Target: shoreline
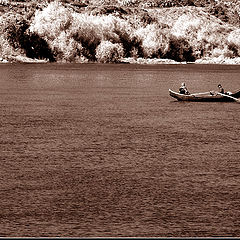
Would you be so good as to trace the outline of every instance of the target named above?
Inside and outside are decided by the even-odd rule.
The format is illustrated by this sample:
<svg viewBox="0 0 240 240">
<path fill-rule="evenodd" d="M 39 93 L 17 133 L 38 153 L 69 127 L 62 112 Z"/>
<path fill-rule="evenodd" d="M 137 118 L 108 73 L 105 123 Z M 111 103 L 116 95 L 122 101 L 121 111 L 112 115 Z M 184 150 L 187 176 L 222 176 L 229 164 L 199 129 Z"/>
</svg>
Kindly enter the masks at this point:
<svg viewBox="0 0 240 240">
<path fill-rule="evenodd" d="M 150 64 L 155 65 L 167 64 L 170 65 L 175 64 L 179 65 L 184 64 L 198 64 L 196 65 L 202 64 L 200 65 L 209 64 L 230 65 L 240 65 L 240 57 L 236 58 L 225 58 L 221 56 L 219 57 L 212 57 L 214 58 L 207 57 L 200 59 L 198 59 L 194 62 L 185 62 L 187 61 L 182 62 L 178 62 L 174 60 L 170 59 L 164 59 L 152 58 L 154 59 L 146 58 L 126 58 L 120 59 L 120 61 L 116 63 L 107 63 L 110 64 L 133 64 L 146 65 Z M 37 63 L 51 63 L 47 60 L 33 59 L 23 56 L 15 56 L 17 57 L 13 57 L 9 58 L 10 60 L 5 59 L 1 57 L 0 58 L 0 64 L 2 63 L 6 64 L 7 63 Z M 84 63 L 82 62 L 64 62 L 66 64 L 77 63 Z M 93 64 L 97 63 L 96 64 L 99 62 L 88 62 Z M 62 64 L 63 62 L 53 62 Z"/>
</svg>

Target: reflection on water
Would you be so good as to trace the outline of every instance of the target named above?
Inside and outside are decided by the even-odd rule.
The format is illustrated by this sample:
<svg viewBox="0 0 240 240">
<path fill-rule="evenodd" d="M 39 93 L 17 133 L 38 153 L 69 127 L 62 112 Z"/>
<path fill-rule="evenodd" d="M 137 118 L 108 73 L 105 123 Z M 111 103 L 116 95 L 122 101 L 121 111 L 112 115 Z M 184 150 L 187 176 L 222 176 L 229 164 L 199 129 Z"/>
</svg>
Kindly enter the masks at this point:
<svg viewBox="0 0 240 240">
<path fill-rule="evenodd" d="M 239 105 L 235 103 L 191 103 L 177 102 L 168 96 L 168 88 L 176 90 L 182 81 L 186 82 L 188 89 L 193 92 L 215 90 L 219 81 L 227 91 L 239 89 L 239 66 L 153 65 L 110 65 L 87 64 L 83 65 L 33 64 L 24 64 L 14 65 L 0 65 L 1 78 L 0 99 L 0 136 L 1 216 L 0 235 L 20 237 L 66 236 L 73 237 L 173 237 L 240 236 L 239 194 L 240 190 L 239 135 Z"/>
</svg>

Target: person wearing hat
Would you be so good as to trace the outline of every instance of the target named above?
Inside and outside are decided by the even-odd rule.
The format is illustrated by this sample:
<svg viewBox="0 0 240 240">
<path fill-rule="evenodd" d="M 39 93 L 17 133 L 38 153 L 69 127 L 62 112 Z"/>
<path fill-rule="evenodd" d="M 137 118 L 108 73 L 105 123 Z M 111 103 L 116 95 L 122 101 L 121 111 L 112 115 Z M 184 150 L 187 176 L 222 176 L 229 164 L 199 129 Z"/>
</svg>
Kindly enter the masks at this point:
<svg viewBox="0 0 240 240">
<path fill-rule="evenodd" d="M 179 93 L 182 94 L 188 95 L 189 93 L 189 92 L 186 87 L 186 84 L 184 83 L 182 83 L 180 88 L 179 89 Z"/>
<path fill-rule="evenodd" d="M 221 84 L 218 85 L 219 91 L 220 93 L 224 94 L 224 90 Z"/>
</svg>

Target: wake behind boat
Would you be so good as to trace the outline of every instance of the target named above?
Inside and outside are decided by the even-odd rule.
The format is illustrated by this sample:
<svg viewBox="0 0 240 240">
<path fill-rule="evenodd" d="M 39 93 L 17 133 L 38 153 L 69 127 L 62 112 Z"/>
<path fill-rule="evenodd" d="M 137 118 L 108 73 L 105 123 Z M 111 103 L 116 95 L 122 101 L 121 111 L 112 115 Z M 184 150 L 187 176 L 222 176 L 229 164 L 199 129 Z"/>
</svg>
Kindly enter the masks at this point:
<svg viewBox="0 0 240 240">
<path fill-rule="evenodd" d="M 233 101 L 240 103 L 240 99 L 236 99 L 239 97 L 240 97 L 240 90 L 236 91 L 233 93 L 227 94 L 223 94 L 218 92 L 212 91 L 202 93 L 184 94 L 179 93 L 175 92 L 170 89 L 169 88 L 169 92 L 170 96 L 178 100 L 179 101 L 184 101 L 203 102 L 235 102 Z"/>
</svg>

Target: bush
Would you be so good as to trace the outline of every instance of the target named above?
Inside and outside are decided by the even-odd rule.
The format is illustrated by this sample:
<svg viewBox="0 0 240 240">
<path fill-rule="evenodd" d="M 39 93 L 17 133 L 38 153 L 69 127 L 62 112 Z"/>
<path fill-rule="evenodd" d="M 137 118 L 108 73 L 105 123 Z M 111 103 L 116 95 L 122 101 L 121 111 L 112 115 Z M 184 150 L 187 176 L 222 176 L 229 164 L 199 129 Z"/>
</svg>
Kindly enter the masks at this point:
<svg viewBox="0 0 240 240">
<path fill-rule="evenodd" d="M 169 42 L 169 48 L 166 54 L 165 55 L 166 58 L 173 59 L 173 60 L 181 62 L 182 61 L 188 61 L 192 62 L 195 61 L 195 57 L 192 48 L 187 41 L 183 38 L 177 38 L 173 36 L 171 36 Z"/>
<path fill-rule="evenodd" d="M 14 48 L 18 48 L 20 47 L 20 43 L 24 37 L 24 35 L 29 26 L 28 22 L 22 17 L 19 15 L 15 15 L 15 19 L 13 15 L 5 24 L 4 28 L 6 37 L 9 42 Z"/>
<path fill-rule="evenodd" d="M 17 52 L 9 43 L 4 37 L 3 35 L 0 35 L 0 56 L 5 59 L 7 59 L 12 56 L 17 55 L 21 54 L 19 53 L 21 52 L 17 53 Z"/>
<path fill-rule="evenodd" d="M 132 49 L 138 45 L 138 44 L 132 35 L 132 29 L 129 25 L 127 21 L 118 18 L 112 15 L 104 16 L 90 16 L 86 14 L 76 14 L 74 23 L 70 30 L 71 31 L 71 35 L 76 41 L 80 41 L 85 50 L 85 56 L 92 60 L 96 60 L 95 56 L 96 52 L 96 48 L 100 43 L 102 41 L 110 41 L 113 43 L 122 43 L 124 50 L 124 55 L 129 56 Z"/>
<path fill-rule="evenodd" d="M 73 24 L 69 30 L 69 37 L 73 38 L 75 41 L 81 43 L 82 47 L 83 47 L 82 52 L 83 55 L 87 58 L 92 61 L 96 61 L 96 47 L 100 44 L 101 40 L 109 31 L 103 32 L 104 27 L 104 23 L 99 21 L 97 24 L 96 20 L 97 16 L 90 16 L 86 14 L 77 14 L 74 16 L 74 20 Z"/>
<path fill-rule="evenodd" d="M 96 50 L 96 57 L 98 61 L 103 63 L 118 62 L 123 57 L 124 53 L 123 48 L 121 44 L 114 44 L 109 41 L 102 41 L 99 45 Z"/>
<path fill-rule="evenodd" d="M 207 18 L 207 16 L 196 16 L 188 13 L 181 15 L 178 19 L 173 25 L 171 32 L 175 37 L 184 39 L 188 42 L 192 49 L 193 55 L 197 58 L 211 56 L 214 49 L 224 49 L 226 45 L 228 45 L 227 41 L 227 37 L 232 30 L 234 28 L 230 26 L 219 21 L 213 21 L 214 17 Z"/>
<path fill-rule="evenodd" d="M 141 40 L 140 40 L 136 37 L 132 35 L 131 35 L 125 31 L 121 31 L 117 29 L 114 31 L 118 34 L 119 38 L 119 43 L 121 43 L 123 47 L 124 51 L 124 57 L 131 57 L 133 54 L 138 57 L 142 57 L 143 55 L 143 50 L 141 44 Z"/>
<path fill-rule="evenodd" d="M 22 40 L 20 43 L 21 48 L 25 50 L 26 54 L 26 56 L 30 58 L 43 59 L 49 59 L 50 62 L 54 62 L 55 60 L 54 56 L 47 42 L 38 35 L 39 34 L 33 33 L 27 33 L 22 39 Z"/>
<path fill-rule="evenodd" d="M 208 9 L 209 13 L 215 16 L 225 22 L 235 25 L 240 26 L 240 4 L 239 0 L 230 0 L 232 1 L 224 0 L 220 0 L 216 1 L 212 1 L 209 6 Z"/>
<path fill-rule="evenodd" d="M 228 43 L 228 49 L 233 52 L 233 55 L 237 57 L 240 56 L 240 29 L 236 29 L 238 30 L 233 31 L 229 34 L 227 39 Z"/>
<path fill-rule="evenodd" d="M 166 32 L 164 33 L 158 25 L 154 24 L 150 24 L 143 28 L 138 29 L 135 34 L 136 34 L 137 38 L 142 42 L 142 46 L 143 52 L 145 57 L 151 58 L 156 57 L 163 57 L 166 53 L 169 46 L 168 45 L 169 41 Z"/>
<path fill-rule="evenodd" d="M 41 11 L 36 11 L 34 19 L 30 27 L 30 31 L 37 33 L 39 36 L 44 37 L 45 40 L 53 40 L 59 36 L 61 32 L 67 30 L 70 26 L 73 20 L 72 13 L 71 11 L 64 7 L 58 2 L 51 2 L 48 6 Z"/>
<path fill-rule="evenodd" d="M 238 30 L 235 30 L 231 32 L 229 33 L 231 34 L 229 34 L 227 39 L 229 43 L 234 44 L 238 47 L 240 48 L 240 29 L 236 29 Z"/>
<path fill-rule="evenodd" d="M 211 57 L 216 57 L 216 58 L 220 57 L 227 58 L 231 58 L 236 57 L 233 51 L 231 49 L 230 50 L 228 46 L 227 46 L 222 49 L 217 48 L 213 49 Z"/>
<path fill-rule="evenodd" d="M 54 61 L 54 58 L 52 53 L 46 41 L 40 37 L 35 33 L 30 33 L 28 30 L 29 25 L 27 21 L 23 18 L 18 16 L 13 20 L 9 21 L 5 27 L 5 30 L 6 38 L 11 46 L 16 49 L 21 49 L 25 53 L 27 57 L 41 59 L 49 59 L 50 61 Z"/>
<path fill-rule="evenodd" d="M 110 14 L 106 16 L 95 16 L 84 13 L 78 13 L 69 11 L 60 4 L 55 2 L 49 4 L 47 8 L 43 9 L 43 11 L 37 12 L 30 28 L 32 32 L 36 33 L 43 37 L 49 44 L 56 54 L 58 59 L 63 53 L 58 46 L 62 45 L 58 42 L 63 40 L 62 44 L 66 44 L 68 50 L 72 49 L 74 50 L 72 46 L 79 43 L 81 47 L 76 51 L 81 51 L 80 55 L 85 57 L 92 61 L 96 61 L 96 47 L 103 41 L 110 41 L 114 43 L 123 43 L 124 48 L 126 48 L 125 52 L 127 53 L 133 49 L 128 46 L 136 42 L 128 36 L 131 31 L 127 22 Z M 62 55 L 64 59 L 71 59 L 76 57 L 76 53 L 71 54 Z M 63 34 L 65 38 L 62 38 Z"/>
<path fill-rule="evenodd" d="M 121 6 L 134 7 L 139 6 L 140 2 L 140 0 L 118 0 L 118 2 Z"/>
<path fill-rule="evenodd" d="M 171 33 L 177 37 L 184 38 L 188 38 L 188 39 L 192 38 L 196 38 L 197 36 L 198 31 L 201 30 L 202 27 L 204 23 L 203 22 L 201 18 L 186 14 L 181 15 L 174 24 L 171 30 Z"/>
<path fill-rule="evenodd" d="M 97 6 L 108 5 L 115 5 L 119 2 L 116 0 L 89 0 L 89 4 L 93 6 Z"/>
<path fill-rule="evenodd" d="M 59 36 L 59 37 L 55 39 L 52 43 L 52 45 L 53 51 L 57 61 L 72 62 L 86 62 L 86 60 L 82 54 L 83 50 L 82 44 L 78 42 L 71 38 L 64 32 L 62 32 Z"/>
</svg>

